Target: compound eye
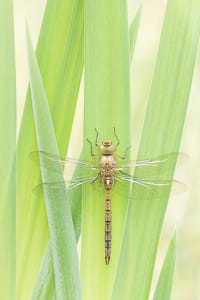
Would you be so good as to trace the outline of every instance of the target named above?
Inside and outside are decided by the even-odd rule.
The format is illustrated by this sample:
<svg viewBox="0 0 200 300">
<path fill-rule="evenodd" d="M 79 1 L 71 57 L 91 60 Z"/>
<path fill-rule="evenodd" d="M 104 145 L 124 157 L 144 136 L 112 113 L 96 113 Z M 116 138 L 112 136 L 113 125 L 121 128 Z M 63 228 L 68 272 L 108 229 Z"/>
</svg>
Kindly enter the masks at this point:
<svg viewBox="0 0 200 300">
<path fill-rule="evenodd" d="M 108 140 L 107 140 L 103 142 L 103 145 L 106 147 L 110 147 L 112 144 L 112 142 Z"/>
</svg>

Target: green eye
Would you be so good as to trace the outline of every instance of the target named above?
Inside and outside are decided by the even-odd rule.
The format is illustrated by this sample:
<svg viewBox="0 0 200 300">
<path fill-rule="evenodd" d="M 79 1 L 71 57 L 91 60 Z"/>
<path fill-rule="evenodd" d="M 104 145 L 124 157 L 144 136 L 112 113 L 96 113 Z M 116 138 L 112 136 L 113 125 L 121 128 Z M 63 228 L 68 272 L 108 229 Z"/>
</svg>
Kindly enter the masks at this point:
<svg viewBox="0 0 200 300">
<path fill-rule="evenodd" d="M 103 142 L 103 145 L 106 147 L 108 147 L 112 145 L 112 142 L 108 140 L 107 140 Z"/>
</svg>

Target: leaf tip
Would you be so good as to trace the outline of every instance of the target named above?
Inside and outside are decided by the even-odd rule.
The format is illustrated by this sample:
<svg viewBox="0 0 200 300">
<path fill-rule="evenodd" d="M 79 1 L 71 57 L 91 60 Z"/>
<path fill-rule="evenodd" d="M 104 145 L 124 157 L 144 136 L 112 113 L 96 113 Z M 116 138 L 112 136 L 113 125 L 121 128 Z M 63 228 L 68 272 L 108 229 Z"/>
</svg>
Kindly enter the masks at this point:
<svg viewBox="0 0 200 300">
<path fill-rule="evenodd" d="M 177 230 L 175 230 L 171 239 L 170 244 L 170 248 L 176 248 L 177 244 Z"/>
</svg>

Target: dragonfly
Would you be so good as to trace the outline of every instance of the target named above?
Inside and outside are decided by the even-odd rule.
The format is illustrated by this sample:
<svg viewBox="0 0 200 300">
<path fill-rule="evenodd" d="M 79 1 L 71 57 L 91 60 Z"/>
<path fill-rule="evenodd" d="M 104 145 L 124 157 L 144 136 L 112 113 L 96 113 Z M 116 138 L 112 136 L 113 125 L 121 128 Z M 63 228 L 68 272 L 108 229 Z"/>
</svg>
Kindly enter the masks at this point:
<svg viewBox="0 0 200 300">
<path fill-rule="evenodd" d="M 128 183 L 132 187 L 132 191 L 139 191 L 144 190 L 148 193 L 163 191 L 167 188 L 167 191 L 172 184 L 175 192 L 183 192 L 186 188 L 185 184 L 182 183 L 173 179 L 158 179 L 153 177 L 157 172 L 158 167 L 161 173 L 168 168 L 169 164 L 178 157 L 185 159 L 186 155 L 182 153 L 169 153 L 153 159 L 145 159 L 137 161 L 126 161 L 130 147 L 126 148 L 123 156 L 117 155 L 117 149 L 120 144 L 120 140 L 114 127 L 115 144 L 112 140 L 108 139 L 98 143 L 99 133 L 96 128 L 96 138 L 94 144 L 91 140 L 87 139 L 89 144 L 91 157 L 97 157 L 97 162 L 80 160 L 70 158 L 62 159 L 54 154 L 43 151 L 34 151 L 30 154 L 32 158 L 42 156 L 46 163 L 46 167 L 54 171 L 54 163 L 58 162 L 64 166 L 68 165 L 71 163 L 81 170 L 85 169 L 84 176 L 73 178 L 69 181 L 66 181 L 67 188 L 76 188 L 86 184 L 93 184 L 99 182 L 105 191 L 105 260 L 106 265 L 109 265 L 111 257 L 111 238 L 112 240 L 111 225 L 112 220 L 111 211 L 111 191 L 119 184 L 119 191 L 122 184 Z M 63 182 L 45 182 L 36 187 L 35 190 L 42 186 L 47 185 L 52 188 L 56 189 L 63 188 Z M 149 177 L 132 175 L 131 170 L 135 168 L 141 170 L 150 175 Z M 98 153 L 94 153 L 94 146 L 97 147 Z M 120 158 L 120 163 L 116 160 Z"/>
</svg>

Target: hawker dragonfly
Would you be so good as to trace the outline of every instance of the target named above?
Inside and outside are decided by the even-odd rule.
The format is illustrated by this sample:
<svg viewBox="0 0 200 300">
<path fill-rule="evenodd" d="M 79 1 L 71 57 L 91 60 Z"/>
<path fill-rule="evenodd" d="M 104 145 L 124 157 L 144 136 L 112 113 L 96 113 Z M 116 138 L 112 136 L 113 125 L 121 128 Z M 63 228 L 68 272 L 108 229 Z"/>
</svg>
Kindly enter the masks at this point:
<svg viewBox="0 0 200 300">
<path fill-rule="evenodd" d="M 114 128 L 114 133 L 116 141 L 114 144 L 111 140 L 105 140 L 101 143 L 98 142 L 99 133 L 96 129 L 96 138 L 94 144 L 87 138 L 90 148 L 91 157 L 97 157 L 96 163 L 94 160 L 89 161 L 79 160 L 70 158 L 62 159 L 52 153 L 49 153 L 45 151 L 35 151 L 31 153 L 31 157 L 37 159 L 41 156 L 47 168 L 54 172 L 56 162 L 64 166 L 74 165 L 81 170 L 82 175 L 66 181 L 66 188 L 75 188 L 87 184 L 95 185 L 95 183 L 101 184 L 105 191 L 105 262 L 108 266 L 111 256 L 111 192 L 117 185 L 119 191 L 121 186 L 127 183 L 131 185 L 132 191 L 146 191 L 147 194 L 152 193 L 156 195 L 163 192 L 164 190 L 169 191 L 169 187 L 172 186 L 175 193 L 185 191 L 185 185 L 182 183 L 172 179 L 163 179 L 164 174 L 178 157 L 181 161 L 185 159 L 185 154 L 173 152 L 151 159 L 144 159 L 136 161 L 127 161 L 128 153 L 130 147 L 127 147 L 123 156 L 117 155 L 117 149 L 120 143 L 119 138 Z M 47 184 L 51 188 L 56 189 L 63 188 L 63 182 L 44 182 L 35 188 L 36 192 Z M 135 168 L 142 174 L 142 176 L 132 175 L 131 170 Z M 94 153 L 94 145 L 97 149 L 99 153 Z M 158 174 L 163 175 L 157 178 Z"/>
</svg>

